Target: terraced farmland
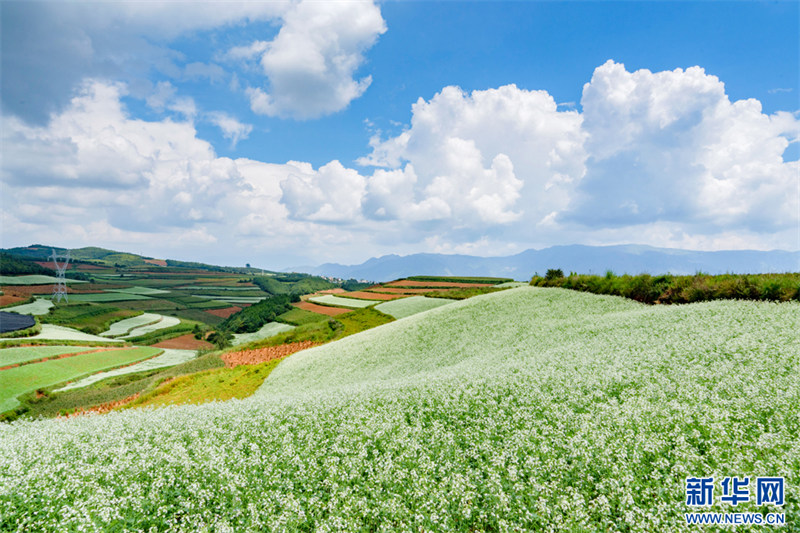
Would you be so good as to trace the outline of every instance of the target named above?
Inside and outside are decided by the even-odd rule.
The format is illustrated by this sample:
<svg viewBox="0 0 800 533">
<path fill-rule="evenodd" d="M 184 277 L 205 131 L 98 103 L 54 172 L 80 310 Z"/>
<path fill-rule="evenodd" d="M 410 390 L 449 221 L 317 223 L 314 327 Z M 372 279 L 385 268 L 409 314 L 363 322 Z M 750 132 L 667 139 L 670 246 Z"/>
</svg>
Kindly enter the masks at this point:
<svg viewBox="0 0 800 533">
<path fill-rule="evenodd" d="M 66 341 L 116 343 L 124 341 L 89 334 L 67 327 L 48 324 L 42 324 L 40 333 L 36 335 L 20 339 L 16 338 L 1 338 L 0 343 L 18 340 L 34 341 L 43 340 L 62 340 Z"/>
<path fill-rule="evenodd" d="M 234 334 L 232 344 L 236 346 L 270 337 L 294 329 L 295 326 L 277 322 L 270 322 L 262 326 L 258 331 L 251 333 Z"/>
<path fill-rule="evenodd" d="M 278 365 L 254 397 L 238 401 L 125 412 L 60 421 L 17 421 L 0 431 L 0 516 L 19 529 L 147 529 L 181 531 L 215 530 L 590 531 L 690 531 L 684 520 L 685 479 L 692 475 L 785 476 L 787 530 L 796 530 L 800 496 L 800 425 L 795 410 L 800 401 L 800 303 L 722 301 L 678 306 L 647 306 L 619 298 L 566 291 L 523 287 L 460 301 L 290 356 Z M 753 501 L 739 504 L 738 512 L 756 511 Z"/>
<path fill-rule="evenodd" d="M 27 346 L 23 347 L 13 347 L 0 349 L 0 367 L 55 357 L 60 355 L 77 353 L 91 350 L 94 348 L 83 346 Z"/>
</svg>

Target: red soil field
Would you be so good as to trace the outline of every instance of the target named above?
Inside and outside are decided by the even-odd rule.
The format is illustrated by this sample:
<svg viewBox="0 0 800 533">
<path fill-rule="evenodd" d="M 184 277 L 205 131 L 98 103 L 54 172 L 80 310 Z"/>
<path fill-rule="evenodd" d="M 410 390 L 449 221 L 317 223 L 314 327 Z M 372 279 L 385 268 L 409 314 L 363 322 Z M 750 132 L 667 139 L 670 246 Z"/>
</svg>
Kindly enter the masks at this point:
<svg viewBox="0 0 800 533">
<path fill-rule="evenodd" d="M 45 285 L 23 285 L 3 286 L 2 289 L 4 293 L 27 297 L 33 295 L 52 294 L 54 285 L 52 284 Z M 77 294 L 98 293 L 105 292 L 101 290 L 79 289 L 67 286 L 67 294 Z"/>
<path fill-rule="evenodd" d="M 492 284 L 472 283 L 437 282 L 429 281 L 398 280 L 384 285 L 388 287 L 447 287 L 458 288 L 481 287 L 487 287 L 492 286 Z"/>
<path fill-rule="evenodd" d="M 23 301 L 27 299 L 26 297 L 9 294 L 4 294 L 0 296 L 0 306 L 4 306 Z"/>
<path fill-rule="evenodd" d="M 183 349 L 190 350 L 213 349 L 214 345 L 206 341 L 196 339 L 193 334 L 188 334 L 163 341 L 153 345 L 153 347 L 169 349 Z"/>
<path fill-rule="evenodd" d="M 226 308 L 206 310 L 205 312 L 217 317 L 226 318 L 234 314 L 242 309 L 241 307 L 234 306 Z"/>
<path fill-rule="evenodd" d="M 142 260 L 146 263 L 155 265 L 165 267 L 167 266 L 167 262 L 165 260 L 153 259 L 144 259 Z"/>
<path fill-rule="evenodd" d="M 300 309 L 309 311 L 328 316 L 335 316 L 352 311 L 353 310 L 319 305 L 309 302 L 302 301 L 292 304 L 292 305 Z"/>
<path fill-rule="evenodd" d="M 291 343 L 278 346 L 238 352 L 232 352 L 226 353 L 221 356 L 227 367 L 233 367 L 245 364 L 251 365 L 282 358 L 299 351 L 305 349 L 321 344 L 310 341 L 302 341 L 304 342 Z"/>
<path fill-rule="evenodd" d="M 347 297 L 357 298 L 371 300 L 391 300 L 405 297 L 405 295 L 396 293 L 392 294 L 380 293 L 376 292 L 358 291 L 347 293 Z"/>
</svg>

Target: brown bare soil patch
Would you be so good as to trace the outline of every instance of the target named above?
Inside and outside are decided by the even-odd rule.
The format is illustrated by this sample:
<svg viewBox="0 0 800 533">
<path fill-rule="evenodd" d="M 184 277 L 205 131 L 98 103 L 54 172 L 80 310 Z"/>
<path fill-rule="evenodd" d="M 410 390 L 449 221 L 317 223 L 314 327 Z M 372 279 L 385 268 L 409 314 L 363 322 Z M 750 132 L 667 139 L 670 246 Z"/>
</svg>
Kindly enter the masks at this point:
<svg viewBox="0 0 800 533">
<path fill-rule="evenodd" d="M 0 296 L 0 306 L 4 306 L 26 300 L 27 298 L 21 296 L 9 294 L 4 294 Z"/>
<path fill-rule="evenodd" d="M 28 297 L 34 295 L 52 294 L 54 286 L 53 284 L 49 284 L 45 285 L 12 285 L 3 286 L 2 289 L 5 294 Z M 79 289 L 67 286 L 67 294 L 79 294 L 98 293 L 105 292 L 102 290 L 81 288 Z"/>
<path fill-rule="evenodd" d="M 321 344 L 310 341 L 302 341 L 304 342 L 291 343 L 278 346 L 262 348 L 260 349 L 226 353 L 221 356 L 227 367 L 233 367 L 245 364 L 251 365 L 282 358 L 299 351 L 305 349 Z"/>
<path fill-rule="evenodd" d="M 445 282 L 423 281 L 400 280 L 385 284 L 385 286 L 392 287 L 447 287 L 458 288 L 481 287 L 486 287 L 493 286 L 490 284 L 476 283 L 465 283 Z"/>
<path fill-rule="evenodd" d="M 220 309 L 213 309 L 204 311 L 216 317 L 227 318 L 236 313 L 242 309 L 243 307 L 234 306 Z"/>
<path fill-rule="evenodd" d="M 347 297 L 357 298 L 371 300 L 392 300 L 405 297 L 405 294 L 391 294 L 375 292 L 359 291 L 355 291 L 346 294 Z"/>
<path fill-rule="evenodd" d="M 168 263 L 164 260 L 156 259 L 143 259 L 144 262 L 149 264 L 158 265 L 156 266 L 166 267 Z"/>
<path fill-rule="evenodd" d="M 309 311 L 328 316 L 335 316 L 352 311 L 353 310 L 348 309 L 324 306 L 304 301 L 291 304 L 300 309 Z"/>
<path fill-rule="evenodd" d="M 190 350 L 211 349 L 215 347 L 212 344 L 206 341 L 196 339 L 192 333 L 166 340 L 153 345 L 153 347 L 169 349 L 183 349 Z"/>
</svg>

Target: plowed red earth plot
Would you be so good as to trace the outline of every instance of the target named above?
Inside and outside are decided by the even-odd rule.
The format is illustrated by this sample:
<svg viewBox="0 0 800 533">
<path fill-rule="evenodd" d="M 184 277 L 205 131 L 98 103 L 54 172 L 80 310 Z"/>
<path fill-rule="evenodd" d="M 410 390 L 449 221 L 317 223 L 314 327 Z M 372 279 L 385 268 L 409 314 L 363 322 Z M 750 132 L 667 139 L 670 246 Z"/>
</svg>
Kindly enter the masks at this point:
<svg viewBox="0 0 800 533">
<path fill-rule="evenodd" d="M 4 293 L 24 296 L 48 294 L 52 294 L 54 286 L 53 284 L 49 284 L 45 285 L 25 285 L 3 286 L 2 289 Z M 101 290 L 79 289 L 67 286 L 67 294 L 77 294 L 100 293 L 105 292 Z"/>
<path fill-rule="evenodd" d="M 212 315 L 223 318 L 227 318 L 232 315 L 241 310 L 242 308 L 237 306 L 227 307 L 228 308 L 206 310 L 206 312 Z"/>
<path fill-rule="evenodd" d="M 9 294 L 0 295 L 0 306 L 4 306 L 26 300 L 27 298 L 21 296 Z"/>
<path fill-rule="evenodd" d="M 146 263 L 155 265 L 165 267 L 167 266 L 167 262 L 165 260 L 153 259 L 144 259 L 143 261 Z"/>
<path fill-rule="evenodd" d="M 159 348 L 174 349 L 198 350 L 203 349 L 211 349 L 215 346 L 206 341 L 196 339 L 193 334 L 188 334 L 163 341 L 152 346 Z"/>
<path fill-rule="evenodd" d="M 321 344 L 310 341 L 302 341 L 304 342 L 293 343 L 277 346 L 239 352 L 229 352 L 221 356 L 227 367 L 233 367 L 245 364 L 256 364 L 282 358 L 299 351 L 305 349 Z"/>
<path fill-rule="evenodd" d="M 338 308 L 319 305 L 309 302 L 302 301 L 292 304 L 292 305 L 300 309 L 309 311 L 328 316 L 335 316 L 353 311 L 350 309 Z"/>
<path fill-rule="evenodd" d="M 458 288 L 481 287 L 488 287 L 493 285 L 491 284 L 477 283 L 465 283 L 445 282 L 423 281 L 401 280 L 384 284 L 388 287 L 447 287 Z"/>
<path fill-rule="evenodd" d="M 404 294 L 389 294 L 374 292 L 359 291 L 355 291 L 346 294 L 347 297 L 357 298 L 371 300 L 391 300 L 404 297 Z"/>
</svg>

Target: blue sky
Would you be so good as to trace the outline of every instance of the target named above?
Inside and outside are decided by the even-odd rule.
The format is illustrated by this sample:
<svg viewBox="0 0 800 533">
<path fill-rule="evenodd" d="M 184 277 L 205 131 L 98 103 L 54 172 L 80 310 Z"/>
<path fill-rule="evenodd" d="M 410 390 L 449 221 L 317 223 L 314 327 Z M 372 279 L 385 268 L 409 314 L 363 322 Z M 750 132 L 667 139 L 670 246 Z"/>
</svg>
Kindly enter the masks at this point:
<svg viewBox="0 0 800 533">
<path fill-rule="evenodd" d="M 356 262 L 387 253 L 439 252 L 502 255 L 557 244 L 645 244 L 692 249 L 800 249 L 800 180 L 798 166 L 799 7 L 797 2 L 404 2 L 102 3 L 2 2 L 3 247 L 42 242 L 72 247 L 96 245 L 165 257 L 274 268 L 331 261 Z"/>
</svg>

